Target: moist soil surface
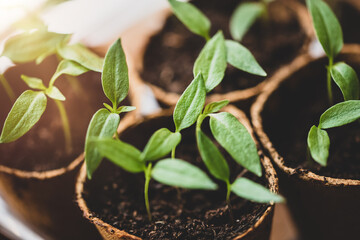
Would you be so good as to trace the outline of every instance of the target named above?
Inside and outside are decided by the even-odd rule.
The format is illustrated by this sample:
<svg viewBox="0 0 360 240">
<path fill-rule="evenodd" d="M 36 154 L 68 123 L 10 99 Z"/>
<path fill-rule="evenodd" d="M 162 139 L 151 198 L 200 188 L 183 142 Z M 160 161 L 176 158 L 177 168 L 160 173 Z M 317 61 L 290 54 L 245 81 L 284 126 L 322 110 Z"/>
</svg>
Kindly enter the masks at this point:
<svg viewBox="0 0 360 240">
<path fill-rule="evenodd" d="M 158 183 L 154 180 L 150 181 L 149 197 L 153 220 L 150 224 L 145 210 L 143 190 L 144 186 L 144 174 L 130 174 L 113 165 L 105 159 L 91 181 L 86 181 L 83 195 L 93 216 L 99 218 L 117 228 L 144 239 L 231 239 L 243 232 L 255 223 L 262 215 L 267 208 L 267 204 L 254 203 L 232 195 L 231 200 L 233 215 L 233 223 L 230 217 L 228 209 L 225 203 L 225 187 L 222 183 L 218 182 L 221 190 L 213 191 L 187 190 L 174 188 Z M 158 128 L 172 126 L 172 117 L 162 117 L 141 124 L 123 133 L 120 138 L 142 149 L 153 132 Z M 190 162 L 205 170 L 202 161 L 197 152 L 194 136 L 194 128 L 184 130 L 182 142 L 177 148 L 176 157 Z M 233 181 L 243 169 L 227 156 L 228 162 L 232 171 L 231 177 Z M 266 183 L 264 178 L 259 179 L 246 171 L 243 176 L 254 179 L 262 184 Z M 139 138 L 140 134 L 143 138 Z"/>
<path fill-rule="evenodd" d="M 357 24 L 360 20 L 360 9 L 355 8 L 354 6 L 349 3 L 345 2 L 338 2 L 337 7 L 333 8 L 340 21 L 341 26 L 343 31 L 344 42 L 347 43 L 360 43 L 360 32 L 359 32 Z"/>
<path fill-rule="evenodd" d="M 313 160 L 307 160 L 307 138 L 308 132 L 313 125 L 318 125 L 321 114 L 330 107 L 327 96 L 326 77 L 326 71 L 325 67 L 327 60 L 323 59 L 309 64 L 308 66 L 295 73 L 278 88 L 270 97 L 265 105 L 262 115 L 265 133 L 267 134 L 274 147 L 284 159 L 286 165 L 295 168 L 304 168 L 324 176 L 349 179 L 360 179 L 360 132 L 359 121 L 348 125 L 327 130 L 330 140 L 330 153 L 327 167 L 322 167 Z M 353 67 L 358 74 L 360 73 L 360 55 L 352 58 L 341 56 L 338 60 L 343 60 Z M 335 95 L 336 102 L 343 101 L 341 93 L 337 86 L 333 83 L 333 91 Z"/>
<path fill-rule="evenodd" d="M 144 60 L 144 68 L 141 75 L 144 80 L 171 92 L 175 92 L 181 94 L 189 84 L 193 78 L 193 65 L 205 42 L 203 38 L 192 33 L 174 16 L 170 16 L 167 20 L 162 30 L 157 34 L 152 37 L 145 53 Z M 258 20 L 244 37 L 241 43 L 248 48 L 265 71 L 270 75 L 282 65 L 290 62 L 300 51 L 304 43 L 306 36 L 300 27 L 294 12 L 290 10 L 282 3 L 287 1 L 275 1 L 269 5 L 269 16 L 268 20 L 262 19 Z M 229 23 L 230 17 L 236 7 L 241 1 L 235 0 L 220 1 L 216 0 L 194 0 L 193 2 L 210 20 L 212 24 L 211 35 L 214 35 L 218 30 L 222 30 L 226 39 L 232 39 L 229 32 Z M 224 79 L 221 85 L 214 89 L 214 93 L 224 93 L 236 90 L 245 89 L 256 85 L 266 78 L 245 73 L 229 65 L 228 66 Z"/>
<path fill-rule="evenodd" d="M 59 78 L 55 84 L 64 95 L 66 99 L 63 103 L 66 109 L 69 119 L 72 137 L 72 151 L 68 153 L 65 150 L 65 143 L 61 118 L 55 103 L 52 99 L 47 98 L 47 107 L 39 122 L 26 134 L 12 143 L 0 144 L 0 164 L 9 167 L 29 171 L 43 171 L 61 168 L 66 166 L 83 152 L 85 138 L 87 127 L 93 114 L 99 109 L 106 100 L 102 90 L 100 73 L 89 72 L 80 76 L 77 80 L 72 77 L 68 79 L 63 77 Z M 46 86 L 54 71 L 55 72 L 58 61 L 51 56 L 38 66 L 33 63 L 23 64 L 8 70 L 5 75 L 18 97 L 25 89 L 29 89 L 21 79 L 19 75 L 24 74 L 33 77 L 37 77 L 42 78 Z M 0 88 L 1 107 L 0 120 L 2 126 L 7 115 L 11 108 L 12 104 L 4 92 L 3 88 Z"/>
</svg>

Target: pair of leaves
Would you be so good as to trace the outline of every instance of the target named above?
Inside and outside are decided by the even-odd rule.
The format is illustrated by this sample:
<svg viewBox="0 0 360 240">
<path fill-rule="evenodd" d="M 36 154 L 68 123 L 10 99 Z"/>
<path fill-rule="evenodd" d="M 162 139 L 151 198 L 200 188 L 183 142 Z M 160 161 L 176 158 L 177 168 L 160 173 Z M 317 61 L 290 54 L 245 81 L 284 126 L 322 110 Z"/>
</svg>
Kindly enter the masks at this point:
<svg viewBox="0 0 360 240">
<path fill-rule="evenodd" d="M 327 110 L 321 115 L 319 123 L 319 127 L 313 126 L 312 127 L 309 132 L 307 141 L 310 152 L 313 159 L 317 162 L 323 166 L 326 166 L 329 154 L 330 140 L 327 132 L 322 129 L 327 129 L 342 126 L 350 123 L 355 121 L 360 118 L 360 100 L 351 100 L 339 103 L 333 106 Z"/>
<path fill-rule="evenodd" d="M 312 17 L 314 26 L 318 39 L 322 46 L 326 54 L 330 59 L 334 59 L 338 53 L 339 53 L 343 46 L 343 39 L 342 30 L 339 22 L 329 6 L 325 2 L 321 0 L 306 0 L 306 3 Z"/>
<path fill-rule="evenodd" d="M 172 8 L 174 13 L 181 22 L 192 32 L 205 38 L 206 39 L 210 39 L 209 35 L 211 24 L 208 18 L 200 11 L 193 5 L 190 3 L 184 2 L 180 2 L 176 0 L 168 0 Z"/>
</svg>

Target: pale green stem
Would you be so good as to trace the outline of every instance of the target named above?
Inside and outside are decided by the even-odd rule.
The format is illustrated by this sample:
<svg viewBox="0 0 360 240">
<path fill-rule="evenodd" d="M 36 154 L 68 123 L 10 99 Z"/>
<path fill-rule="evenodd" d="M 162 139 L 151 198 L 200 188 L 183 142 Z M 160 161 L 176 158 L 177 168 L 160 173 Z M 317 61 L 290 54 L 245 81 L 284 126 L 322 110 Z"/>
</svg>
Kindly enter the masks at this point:
<svg viewBox="0 0 360 240">
<path fill-rule="evenodd" d="M 145 195 L 145 204 L 148 216 L 149 221 L 151 222 L 152 220 L 151 212 L 150 209 L 148 193 L 149 185 L 151 178 L 152 163 L 149 163 L 148 167 L 144 170 L 145 176 L 144 197 Z"/>
<path fill-rule="evenodd" d="M 16 99 L 15 95 L 11 87 L 5 78 L 1 73 L 0 76 L 0 82 L 4 88 L 6 93 L 11 101 L 14 102 Z"/>
<path fill-rule="evenodd" d="M 232 208 L 230 200 L 231 189 L 231 185 L 228 179 L 226 182 L 227 187 L 226 202 L 228 206 L 230 217 L 232 223 L 234 222 L 234 218 L 232 210 Z"/>
<path fill-rule="evenodd" d="M 176 146 L 172 149 L 171 154 L 171 158 L 174 159 L 175 157 Z"/>
<path fill-rule="evenodd" d="M 67 153 L 71 153 L 72 149 L 72 141 L 70 127 L 67 114 L 64 106 L 62 102 L 58 100 L 55 100 L 55 102 L 57 106 L 62 120 L 63 126 L 64 135 L 65 139 L 65 148 Z"/>
<path fill-rule="evenodd" d="M 333 105 L 333 101 L 332 88 L 331 69 L 333 65 L 333 59 L 331 58 L 329 58 L 329 64 L 327 68 L 327 85 L 328 97 L 330 105 Z"/>
</svg>

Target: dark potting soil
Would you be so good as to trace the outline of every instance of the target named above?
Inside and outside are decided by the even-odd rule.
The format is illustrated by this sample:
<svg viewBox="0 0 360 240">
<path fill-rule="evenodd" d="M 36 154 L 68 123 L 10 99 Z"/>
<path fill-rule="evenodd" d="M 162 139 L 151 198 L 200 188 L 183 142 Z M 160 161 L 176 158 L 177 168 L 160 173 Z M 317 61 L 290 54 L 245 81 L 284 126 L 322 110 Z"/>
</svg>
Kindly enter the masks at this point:
<svg viewBox="0 0 360 240">
<path fill-rule="evenodd" d="M 83 196 L 94 217 L 97 217 L 117 228 L 144 239 L 230 239 L 249 229 L 262 215 L 269 205 L 254 203 L 232 195 L 231 200 L 234 219 L 232 224 L 225 201 L 225 186 L 219 182 L 220 190 L 216 191 L 207 191 L 178 189 L 158 183 L 154 180 L 150 181 L 149 198 L 153 221 L 149 222 L 145 209 L 143 192 L 144 178 L 143 174 L 130 174 L 113 165 L 105 159 L 101 166 L 94 175 L 93 180 L 86 182 Z M 142 150 L 150 136 L 156 129 L 173 125 L 171 117 L 162 117 L 144 123 L 123 133 L 120 138 L 135 145 Z M 197 152 L 194 136 L 194 128 L 184 130 L 182 142 L 177 148 L 176 157 L 186 160 L 205 170 L 202 161 Z M 243 169 L 233 161 L 228 160 L 232 174 L 232 181 Z M 253 174 L 245 173 L 245 177 L 254 179 Z M 265 185 L 265 178 L 255 180 Z"/>
<path fill-rule="evenodd" d="M 62 121 L 56 105 L 52 99 L 47 98 L 47 107 L 39 122 L 27 133 L 19 139 L 11 143 L 0 144 L 0 164 L 13 168 L 30 171 L 43 171 L 61 168 L 66 166 L 83 152 L 85 138 L 87 127 L 93 114 L 101 107 L 103 102 L 107 102 L 102 90 L 100 73 L 89 72 L 78 77 L 78 80 L 72 77 L 68 79 L 62 77 L 57 80 L 55 84 L 67 99 L 63 103 L 66 109 L 70 124 L 72 139 L 72 151 L 66 154 Z M 56 69 L 57 61 L 55 58 L 51 57 L 38 66 L 33 63 L 23 64 L 8 70 L 5 75 L 8 81 L 12 86 L 17 96 L 27 89 L 29 89 L 21 79 L 20 74 L 42 78 L 46 85 Z M 3 126 L 6 117 L 11 108 L 12 104 L 4 92 L 3 88 L 0 88 L 1 105 L 0 122 Z"/>
<path fill-rule="evenodd" d="M 162 31 L 152 37 L 145 53 L 144 60 L 144 68 L 141 75 L 144 80 L 171 92 L 175 92 L 181 94 L 193 79 L 192 66 L 205 43 L 204 39 L 192 33 L 174 16 L 169 16 Z M 255 23 L 244 37 L 241 43 L 249 49 L 262 67 L 270 75 L 282 65 L 288 63 L 298 54 L 302 47 L 306 38 L 305 34 L 302 30 L 296 17 L 295 13 L 290 10 L 280 1 L 275 1 L 269 5 L 269 21 L 260 20 Z M 241 1 L 237 0 L 217 1 L 219 0 L 196 0 L 192 2 L 203 11 L 205 15 L 209 18 L 212 24 L 211 35 L 215 34 L 218 30 L 222 30 L 226 39 L 231 39 L 229 31 L 229 21 L 232 13 Z M 256 85 L 266 78 L 245 73 L 229 65 L 228 66 L 224 79 L 221 85 L 214 89 L 214 93 L 224 93 L 236 90 L 245 89 Z"/>
<path fill-rule="evenodd" d="M 352 4 L 342 1 L 337 3 L 336 5 L 335 12 L 339 19 L 343 32 L 344 42 L 347 43 L 360 43 L 360 33 L 358 30 L 358 28 L 357 24 L 360 20 L 360 9 L 355 8 Z"/>
<path fill-rule="evenodd" d="M 284 158 L 286 165 L 295 168 L 304 168 L 324 176 L 351 179 L 360 179 L 360 129 L 359 122 L 355 122 L 349 125 L 327 130 L 330 138 L 330 153 L 327 167 L 322 167 L 313 160 L 308 161 L 306 156 L 307 148 L 307 138 L 308 132 L 313 125 L 318 125 L 321 114 L 330 107 L 327 96 L 326 77 L 326 60 L 322 59 L 312 63 L 295 73 L 272 94 L 265 105 L 262 115 L 265 133 L 268 135 L 278 153 Z M 358 74 L 360 73 L 360 55 L 352 58 L 342 56 L 338 60 L 343 60 L 353 67 Z M 343 101 L 340 91 L 337 86 L 333 84 L 336 102 Z"/>
</svg>

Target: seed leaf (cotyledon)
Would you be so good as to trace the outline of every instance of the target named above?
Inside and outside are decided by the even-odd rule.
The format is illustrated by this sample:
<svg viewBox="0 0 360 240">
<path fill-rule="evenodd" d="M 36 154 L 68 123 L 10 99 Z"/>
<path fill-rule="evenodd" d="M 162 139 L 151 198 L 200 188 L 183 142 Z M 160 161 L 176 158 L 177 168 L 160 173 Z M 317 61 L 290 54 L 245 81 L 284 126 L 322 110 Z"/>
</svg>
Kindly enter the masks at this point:
<svg viewBox="0 0 360 240">
<path fill-rule="evenodd" d="M 131 145 L 121 141 L 110 138 L 90 138 L 90 143 L 94 144 L 100 153 L 100 155 L 105 157 L 118 166 L 124 169 L 129 172 L 136 173 L 141 172 L 145 169 L 145 165 L 140 159 L 140 155 L 141 155 L 140 151 Z"/>
<path fill-rule="evenodd" d="M 89 141 L 90 138 L 97 137 L 112 137 L 116 131 L 119 124 L 120 118 L 119 114 L 111 113 L 106 109 L 99 109 L 93 116 L 88 127 L 86 136 L 85 145 L 85 159 L 88 177 L 90 180 L 93 173 L 97 168 L 101 162 L 102 158 L 97 149 L 95 145 Z"/>
<path fill-rule="evenodd" d="M 199 150 L 200 154 L 205 164 L 212 175 L 218 179 L 224 181 L 229 181 L 230 174 L 229 167 L 225 159 L 221 153 L 211 140 L 200 130 L 196 131 L 197 143 Z"/>
<path fill-rule="evenodd" d="M 175 15 L 190 31 L 203 37 L 206 39 L 210 38 L 209 37 L 209 33 L 211 25 L 211 24 L 208 18 L 198 9 L 193 5 L 191 3 L 176 1 L 178 0 L 169 0 L 169 2 Z"/>
<path fill-rule="evenodd" d="M 196 121 L 199 115 L 200 115 L 205 103 L 206 92 L 205 89 L 205 85 L 201 74 L 199 73 L 183 93 L 179 99 L 175 107 L 173 117 L 177 133 L 178 132 L 190 126 Z"/>
<path fill-rule="evenodd" d="M 223 113 L 210 114 L 210 127 L 215 139 L 219 142 L 221 146 L 225 148 L 228 153 L 234 158 L 237 163 L 259 176 L 263 175 L 260 162 L 256 146 L 251 136 L 245 127 L 240 123 L 236 117 L 231 114 L 226 112 L 221 112 Z"/>
<path fill-rule="evenodd" d="M 221 100 L 223 101 L 213 102 L 206 105 L 204 110 L 203 113 L 203 114 L 207 115 L 206 114 L 214 113 L 219 111 L 224 107 L 229 104 L 229 100 Z"/>
<path fill-rule="evenodd" d="M 220 31 L 209 40 L 201 51 L 195 62 L 193 69 L 194 76 L 196 76 L 200 73 L 202 74 L 205 84 L 206 92 L 210 92 L 214 88 L 221 82 L 225 74 L 226 66 L 227 68 L 226 53 L 225 40 L 222 32 Z"/>
<path fill-rule="evenodd" d="M 46 88 L 44 84 L 43 83 L 42 79 L 34 77 L 30 77 L 25 75 L 21 75 L 21 79 L 31 88 L 39 90 L 45 90 Z"/>
<path fill-rule="evenodd" d="M 341 102 L 333 106 L 328 109 L 321 115 L 319 123 L 319 128 L 325 129 L 342 126 L 352 122 L 355 121 L 360 118 L 360 100 L 348 100 L 350 101 Z"/>
<path fill-rule="evenodd" d="M 266 72 L 265 72 L 248 49 L 243 46 L 239 43 L 235 41 L 230 40 L 226 40 L 225 45 L 226 43 L 227 55 L 227 61 L 233 66 L 243 71 L 247 72 L 251 74 L 262 76 L 267 76 Z"/>
<path fill-rule="evenodd" d="M 167 185 L 184 188 L 191 189 L 196 189 L 213 190 L 217 189 L 217 185 L 199 168 L 183 160 L 177 159 L 165 159 L 158 162 L 153 169 L 151 174 L 154 179 L 159 182 Z"/>
<path fill-rule="evenodd" d="M 336 64 L 330 69 L 331 71 L 331 76 L 342 92 L 345 101 L 350 100 L 358 100 L 359 98 L 359 81 L 356 73 L 352 67 L 343 62 L 340 62 Z"/>
<path fill-rule="evenodd" d="M 343 39 L 342 30 L 340 24 L 335 15 L 327 4 L 321 0 L 306 0 L 307 6 L 311 14 L 316 34 L 327 56 L 332 59 L 339 53 L 343 46 Z"/>
<path fill-rule="evenodd" d="M 265 187 L 261 185 L 246 178 L 237 178 L 231 187 L 232 192 L 233 192 L 240 197 L 253 201 L 260 203 L 267 203 L 272 202 L 276 203 L 280 202 L 284 202 L 284 198 L 279 195 L 272 192 Z"/>
<path fill-rule="evenodd" d="M 38 91 L 26 90 L 18 98 L 14 104 L 7 117 L 4 124 L 0 138 L 0 143 L 6 143 L 11 142 L 16 140 L 22 136 L 30 130 L 39 120 L 46 108 L 47 103 L 47 99 L 45 95 L 42 91 Z"/>
<path fill-rule="evenodd" d="M 89 69 L 88 69 L 76 62 L 71 60 L 62 60 L 59 64 L 56 71 L 52 77 L 49 83 L 49 86 L 52 86 L 57 78 L 63 74 L 65 74 L 73 76 L 77 76 L 89 71 Z"/>
<path fill-rule="evenodd" d="M 119 38 L 110 48 L 106 54 L 103 68 L 102 77 L 102 84 L 104 92 L 108 99 L 117 107 L 120 102 L 127 96 L 129 87 L 128 69 L 124 52 Z"/>
<path fill-rule="evenodd" d="M 174 133 L 165 128 L 161 128 L 154 133 L 146 145 L 142 154 L 141 159 L 144 161 L 152 161 L 157 160 L 169 154 L 172 149 L 177 146 L 181 139 L 181 134 L 177 132 L 178 133 Z"/>
<path fill-rule="evenodd" d="M 326 166 L 329 154 L 330 140 L 328 135 L 326 131 L 316 127 L 317 126 L 312 126 L 308 134 L 307 142 L 312 158 L 317 162 L 323 166 Z"/>
</svg>

